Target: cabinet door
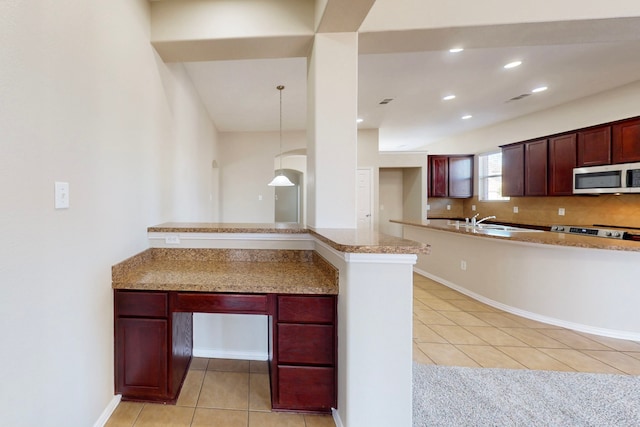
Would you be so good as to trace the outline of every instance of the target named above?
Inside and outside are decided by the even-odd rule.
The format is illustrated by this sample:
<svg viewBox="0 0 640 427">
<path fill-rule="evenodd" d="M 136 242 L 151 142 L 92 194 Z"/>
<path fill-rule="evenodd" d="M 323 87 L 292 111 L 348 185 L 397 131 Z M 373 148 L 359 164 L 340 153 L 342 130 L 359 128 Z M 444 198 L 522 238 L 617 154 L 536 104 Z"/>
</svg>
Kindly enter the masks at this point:
<svg viewBox="0 0 640 427">
<path fill-rule="evenodd" d="M 429 185 L 429 196 L 434 197 L 448 197 L 448 156 L 429 156 L 429 176 L 430 180 Z"/>
<path fill-rule="evenodd" d="M 278 376 L 279 388 L 277 400 L 273 407 L 294 410 L 304 410 L 328 412 L 331 408 L 336 406 L 335 391 L 335 369 L 331 367 L 286 366 L 278 368 Z"/>
<path fill-rule="evenodd" d="M 640 161 L 640 119 L 632 119 L 613 125 L 612 130 L 612 159 L 614 164 Z"/>
<path fill-rule="evenodd" d="M 473 196 L 473 156 L 449 156 L 449 175 L 448 177 L 449 185 L 448 189 L 449 197 L 454 198 L 468 198 Z"/>
<path fill-rule="evenodd" d="M 513 144 L 515 145 L 504 146 L 502 149 L 502 196 L 524 196 L 524 144 Z"/>
<path fill-rule="evenodd" d="M 547 139 L 525 143 L 525 174 L 524 178 L 525 186 L 525 196 L 543 196 L 547 195 L 547 154 L 548 152 Z"/>
<path fill-rule="evenodd" d="M 116 363 L 116 392 L 122 394 L 128 398 L 150 398 L 154 397 L 161 398 L 165 397 L 167 390 L 167 319 L 129 318 L 116 318 L 116 347 L 115 351 Z"/>
<path fill-rule="evenodd" d="M 573 195 L 573 168 L 576 167 L 576 134 L 569 134 L 548 139 L 549 141 L 549 195 Z"/>
<path fill-rule="evenodd" d="M 578 132 L 577 139 L 577 167 L 604 165 L 611 164 L 611 126 L 604 126 L 596 128 Z"/>
</svg>

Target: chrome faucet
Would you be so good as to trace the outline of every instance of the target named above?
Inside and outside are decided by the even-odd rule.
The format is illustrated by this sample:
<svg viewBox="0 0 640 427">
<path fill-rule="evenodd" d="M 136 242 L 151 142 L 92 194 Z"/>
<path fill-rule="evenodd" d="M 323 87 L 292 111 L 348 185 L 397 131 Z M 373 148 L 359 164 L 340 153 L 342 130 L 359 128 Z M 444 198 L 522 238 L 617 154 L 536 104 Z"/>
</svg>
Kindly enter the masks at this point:
<svg viewBox="0 0 640 427">
<path fill-rule="evenodd" d="M 496 216 L 495 216 L 491 215 L 493 216 L 488 216 L 476 221 L 474 225 L 478 225 L 483 222 L 490 219 L 496 219 Z"/>
<path fill-rule="evenodd" d="M 471 223 L 472 227 L 475 227 L 476 223 L 476 220 L 479 215 L 479 213 L 476 213 L 471 219 Z"/>
</svg>

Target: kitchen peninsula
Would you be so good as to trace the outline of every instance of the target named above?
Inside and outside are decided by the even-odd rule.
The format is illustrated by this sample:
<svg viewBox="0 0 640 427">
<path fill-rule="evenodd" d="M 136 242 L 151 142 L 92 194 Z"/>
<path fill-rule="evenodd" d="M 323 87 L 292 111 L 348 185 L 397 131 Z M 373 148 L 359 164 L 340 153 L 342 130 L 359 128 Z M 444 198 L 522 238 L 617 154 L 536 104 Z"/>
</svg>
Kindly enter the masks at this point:
<svg viewBox="0 0 640 427">
<path fill-rule="evenodd" d="M 394 221 L 403 225 L 403 237 L 420 242 L 429 242 L 431 253 L 418 255 L 416 271 L 478 300 L 520 316 L 584 332 L 624 339 L 640 340 L 640 318 L 636 308 L 640 306 L 640 289 L 637 285 L 637 279 L 640 275 L 640 242 L 565 234 L 547 231 L 508 231 L 467 227 L 463 221 L 459 224 L 452 220 L 437 219 L 421 221 L 402 220 Z"/>
<path fill-rule="evenodd" d="M 342 425 L 375 425 L 386 424 L 411 425 L 411 321 L 412 268 L 418 253 L 426 252 L 428 245 L 379 234 L 369 230 L 311 229 L 285 224 L 239 224 L 167 223 L 147 229 L 151 248 L 113 267 L 113 284 L 116 308 L 116 383 L 125 398 L 172 401 L 176 398 L 191 356 L 191 312 L 263 314 L 269 316 L 271 328 L 270 364 L 273 409 L 333 412 Z M 152 353 L 157 359 L 150 371 L 167 373 L 158 380 L 150 379 L 157 390 L 145 397 L 135 393 L 149 393 L 149 385 L 127 391 L 126 377 L 148 381 L 150 377 L 136 377 L 146 355 L 133 362 L 130 371 L 123 363 L 124 346 L 135 347 L 135 339 L 166 340 L 166 351 Z M 127 334 L 119 333 L 135 320 L 148 322 L 127 345 Z M 166 329 L 151 335 L 141 331 L 163 322 Z M 380 345 L 380 336 L 386 337 L 384 346 Z M 140 309 L 148 313 L 131 312 Z"/>
</svg>

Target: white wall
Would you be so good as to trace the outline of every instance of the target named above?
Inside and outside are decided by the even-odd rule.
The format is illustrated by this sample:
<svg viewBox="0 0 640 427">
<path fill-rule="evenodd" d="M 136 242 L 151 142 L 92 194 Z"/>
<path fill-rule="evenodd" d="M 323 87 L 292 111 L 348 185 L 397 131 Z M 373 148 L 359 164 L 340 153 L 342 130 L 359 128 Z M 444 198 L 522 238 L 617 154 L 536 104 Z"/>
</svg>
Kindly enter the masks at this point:
<svg viewBox="0 0 640 427">
<path fill-rule="evenodd" d="M 221 183 L 221 205 L 222 209 L 221 222 L 235 222 L 270 223 L 274 221 L 274 188 L 267 185 L 274 177 L 273 158 L 279 155 L 279 132 L 227 132 L 220 133 Z M 306 147 L 306 135 L 304 131 L 283 132 L 282 150 L 285 152 Z"/>
<path fill-rule="evenodd" d="M 106 3 L 71 0 L 64 2 L 7 0 L 0 2 L 0 49 L 3 53 L 0 80 L 0 209 L 2 213 L 0 256 L 0 322 L 3 326 L 3 350 L 0 354 L 0 423 L 9 426 L 92 426 L 113 398 L 113 309 L 110 266 L 148 247 L 145 227 L 164 221 L 180 219 L 207 219 L 217 203 L 208 203 L 210 196 L 215 197 L 210 164 L 215 155 L 216 133 L 181 67 L 164 67 L 149 44 L 148 3 L 144 0 L 114 0 Z M 70 209 L 53 210 L 53 187 L 56 180 L 70 182 Z"/>
<path fill-rule="evenodd" d="M 527 243 L 479 237 L 443 231 L 436 231 L 418 227 L 404 226 L 404 238 L 431 244 L 431 253 L 418 255 L 417 271 L 485 302 L 507 311 L 536 320 L 590 333 L 632 340 L 640 340 L 640 318 L 636 312 L 640 303 L 640 292 L 636 284 L 640 269 L 640 253 L 631 251 L 619 251 Z M 462 260 L 466 261 L 466 271 L 459 268 Z"/>
<path fill-rule="evenodd" d="M 391 223 L 388 220 L 395 219 L 404 218 L 403 209 L 403 169 L 397 168 L 381 168 L 379 172 L 379 216 L 380 220 L 379 227 L 380 232 L 398 237 L 402 237 L 403 226 L 401 224 Z"/>
</svg>

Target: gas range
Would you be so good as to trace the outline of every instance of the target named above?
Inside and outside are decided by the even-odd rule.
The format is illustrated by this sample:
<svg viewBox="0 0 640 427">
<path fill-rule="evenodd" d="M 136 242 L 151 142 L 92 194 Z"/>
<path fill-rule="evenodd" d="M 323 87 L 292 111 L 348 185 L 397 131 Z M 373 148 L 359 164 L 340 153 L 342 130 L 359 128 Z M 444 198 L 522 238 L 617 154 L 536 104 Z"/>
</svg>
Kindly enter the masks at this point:
<svg viewBox="0 0 640 427">
<path fill-rule="evenodd" d="M 637 229 L 629 230 L 625 228 L 612 226 L 602 226 L 598 225 L 590 226 L 577 226 L 553 225 L 550 231 L 554 232 L 558 232 L 588 236 L 618 239 L 635 240 L 638 232 Z"/>
</svg>

